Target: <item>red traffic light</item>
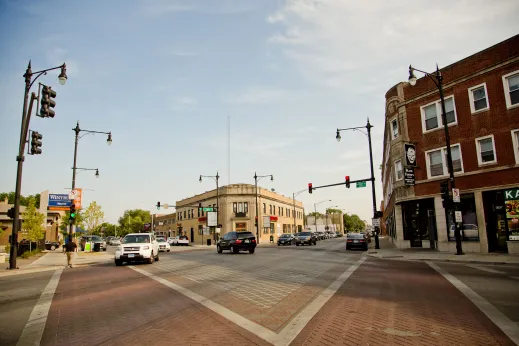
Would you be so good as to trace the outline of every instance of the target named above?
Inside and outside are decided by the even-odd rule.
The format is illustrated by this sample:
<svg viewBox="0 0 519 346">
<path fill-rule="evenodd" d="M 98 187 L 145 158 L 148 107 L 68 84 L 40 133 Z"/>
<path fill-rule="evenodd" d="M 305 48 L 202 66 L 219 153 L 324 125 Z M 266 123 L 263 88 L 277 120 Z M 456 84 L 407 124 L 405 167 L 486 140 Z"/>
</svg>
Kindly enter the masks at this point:
<svg viewBox="0 0 519 346">
<path fill-rule="evenodd" d="M 345 176 L 346 186 L 346 188 L 350 188 L 350 178 L 349 176 Z"/>
<path fill-rule="evenodd" d="M 311 195 L 312 194 L 313 186 L 312 188 L 312 183 L 309 183 L 308 186 L 308 191 Z"/>
</svg>

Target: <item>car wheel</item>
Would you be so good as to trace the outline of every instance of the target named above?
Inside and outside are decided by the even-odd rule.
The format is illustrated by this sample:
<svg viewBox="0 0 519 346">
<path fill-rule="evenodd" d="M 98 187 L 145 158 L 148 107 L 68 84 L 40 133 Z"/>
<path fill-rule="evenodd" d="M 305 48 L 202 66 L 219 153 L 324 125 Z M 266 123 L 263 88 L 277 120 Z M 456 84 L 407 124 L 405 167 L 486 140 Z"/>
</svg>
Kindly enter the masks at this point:
<svg viewBox="0 0 519 346">
<path fill-rule="evenodd" d="M 296 246 L 300 246 L 300 244 L 298 243 L 296 243 Z"/>
<path fill-rule="evenodd" d="M 115 259 L 115 265 L 118 266 L 122 266 L 123 263 L 122 260 Z"/>
<path fill-rule="evenodd" d="M 217 253 L 221 254 L 222 253 L 222 249 L 221 249 L 220 245 L 217 245 Z"/>
<path fill-rule="evenodd" d="M 255 250 L 254 248 L 250 249 L 249 248 L 249 253 L 252 254 L 254 254 Z"/>
<path fill-rule="evenodd" d="M 50 248 L 51 251 L 52 249 L 52 251 L 56 249 L 56 248 L 53 244 Z"/>
<path fill-rule="evenodd" d="M 277 245 L 278 246 L 280 246 L 279 242 Z"/>
<path fill-rule="evenodd" d="M 155 261 L 157 261 L 157 262 L 160 260 L 158 252 L 156 258 L 155 256 Z"/>
<path fill-rule="evenodd" d="M 148 264 L 153 264 L 154 260 L 154 255 L 152 251 L 150 258 L 148 260 Z"/>
<path fill-rule="evenodd" d="M 170 249 L 168 249 L 167 252 L 170 252 Z"/>
</svg>

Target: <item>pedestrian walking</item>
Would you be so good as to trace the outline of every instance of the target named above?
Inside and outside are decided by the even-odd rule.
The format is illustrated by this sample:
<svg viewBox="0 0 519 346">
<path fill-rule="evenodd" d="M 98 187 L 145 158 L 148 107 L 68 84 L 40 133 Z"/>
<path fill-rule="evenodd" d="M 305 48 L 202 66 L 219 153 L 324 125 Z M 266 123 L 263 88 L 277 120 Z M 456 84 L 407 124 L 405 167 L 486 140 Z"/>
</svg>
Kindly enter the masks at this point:
<svg viewBox="0 0 519 346">
<path fill-rule="evenodd" d="M 72 268 L 72 256 L 74 252 L 77 252 L 77 245 L 73 240 L 69 238 L 67 242 L 64 247 L 64 251 L 66 252 L 67 260 L 67 266 L 70 268 Z"/>
</svg>

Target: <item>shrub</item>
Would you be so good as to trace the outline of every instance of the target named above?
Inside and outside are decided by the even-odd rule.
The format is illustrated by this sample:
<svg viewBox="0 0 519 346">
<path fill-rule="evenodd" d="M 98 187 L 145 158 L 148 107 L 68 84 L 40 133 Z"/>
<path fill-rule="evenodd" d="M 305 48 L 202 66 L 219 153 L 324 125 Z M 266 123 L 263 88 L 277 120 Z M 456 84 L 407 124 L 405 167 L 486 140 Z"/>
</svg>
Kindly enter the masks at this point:
<svg viewBox="0 0 519 346">
<path fill-rule="evenodd" d="M 27 259 L 35 255 L 36 255 L 42 251 L 38 249 L 35 249 L 35 250 L 24 252 L 21 256 L 22 258 Z"/>
<path fill-rule="evenodd" d="M 5 246 L 5 252 L 6 254 L 10 254 L 10 250 L 11 246 L 10 244 L 6 245 Z"/>
</svg>

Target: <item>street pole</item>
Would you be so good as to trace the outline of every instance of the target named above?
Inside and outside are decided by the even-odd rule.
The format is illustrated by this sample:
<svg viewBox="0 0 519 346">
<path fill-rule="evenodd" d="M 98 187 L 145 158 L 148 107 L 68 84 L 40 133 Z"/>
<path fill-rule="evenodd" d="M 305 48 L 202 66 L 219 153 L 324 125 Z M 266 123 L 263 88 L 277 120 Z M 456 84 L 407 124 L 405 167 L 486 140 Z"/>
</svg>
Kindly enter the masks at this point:
<svg viewBox="0 0 519 346">
<path fill-rule="evenodd" d="M 371 174 L 372 192 L 373 214 L 373 218 L 377 217 L 376 195 L 375 188 L 375 182 L 373 162 L 372 148 L 371 135 L 371 128 L 373 127 L 370 123 L 368 117 L 367 125 L 366 125 L 368 137 L 369 146 L 370 164 Z M 380 249 L 379 243 L 378 230 L 375 226 L 375 233 L 374 231 L 375 239 L 375 249 Z"/>
<path fill-rule="evenodd" d="M 255 185 L 256 203 L 256 240 L 259 245 L 260 240 L 259 231 L 259 213 L 258 188 L 257 183 L 258 179 L 256 172 L 255 173 L 254 177 L 255 181 Z"/>
<path fill-rule="evenodd" d="M 295 198 L 295 193 L 293 193 L 293 211 L 294 227 L 294 233 L 298 233 L 296 231 L 296 215 Z"/>
<path fill-rule="evenodd" d="M 219 223 L 219 207 L 220 209 L 219 200 L 219 175 L 217 170 L 216 178 L 217 196 L 217 229 L 220 224 Z M 214 237 L 214 241 L 216 242 L 217 235 L 216 232 L 216 228 L 215 230 Z"/>
</svg>

